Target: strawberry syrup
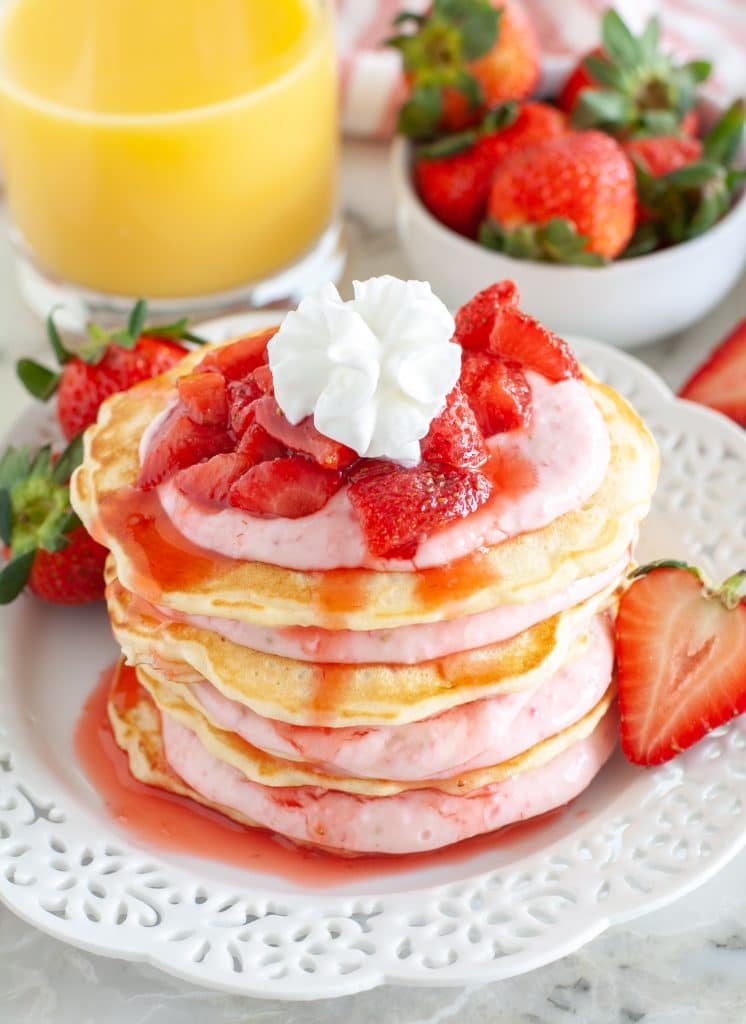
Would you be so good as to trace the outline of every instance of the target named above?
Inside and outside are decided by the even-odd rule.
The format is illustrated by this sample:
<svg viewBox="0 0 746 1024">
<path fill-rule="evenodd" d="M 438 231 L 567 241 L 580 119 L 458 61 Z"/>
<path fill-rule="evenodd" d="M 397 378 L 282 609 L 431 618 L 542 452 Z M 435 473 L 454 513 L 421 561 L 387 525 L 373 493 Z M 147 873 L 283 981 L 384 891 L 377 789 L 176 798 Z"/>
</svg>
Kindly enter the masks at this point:
<svg viewBox="0 0 746 1024">
<path fill-rule="evenodd" d="M 559 810 L 489 835 L 476 837 L 442 850 L 393 857 L 381 856 L 346 857 L 296 846 L 289 841 L 260 829 L 247 827 L 186 798 L 141 783 L 131 775 L 127 755 L 117 746 L 107 714 L 107 702 L 117 669 L 116 665 L 103 672 L 99 682 L 85 703 L 75 728 L 74 745 L 79 765 L 103 801 L 116 825 L 133 841 L 162 853 L 181 853 L 246 868 L 291 881 L 302 887 L 325 888 L 340 886 L 364 878 L 390 876 L 408 871 L 462 863 L 480 854 L 500 847 L 504 842 L 524 839 L 563 812 Z M 140 688 L 133 670 L 123 665 L 116 698 L 123 707 L 132 706 L 140 698 Z"/>
</svg>

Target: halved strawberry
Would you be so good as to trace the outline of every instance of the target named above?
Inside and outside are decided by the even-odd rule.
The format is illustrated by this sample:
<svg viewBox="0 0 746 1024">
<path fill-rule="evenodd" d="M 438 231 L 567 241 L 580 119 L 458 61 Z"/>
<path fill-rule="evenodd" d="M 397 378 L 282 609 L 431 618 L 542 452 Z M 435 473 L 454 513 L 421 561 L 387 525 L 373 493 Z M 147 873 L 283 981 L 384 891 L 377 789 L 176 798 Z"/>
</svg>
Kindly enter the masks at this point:
<svg viewBox="0 0 746 1024">
<path fill-rule="evenodd" d="M 503 307 L 500 311 L 489 339 L 489 351 L 503 359 L 517 363 L 525 369 L 537 371 L 551 381 L 559 381 L 566 378 L 581 378 L 579 364 L 567 343 L 530 316 L 513 307 Z"/>
<path fill-rule="evenodd" d="M 228 417 L 228 402 L 226 382 L 222 375 L 212 372 L 196 372 L 180 378 L 177 383 L 178 393 L 190 419 L 196 424 L 226 425 Z"/>
<path fill-rule="evenodd" d="M 446 407 L 432 422 L 428 433 L 421 443 L 422 458 L 430 462 L 440 462 L 457 468 L 476 469 L 485 462 L 489 454 L 481 431 L 474 413 L 458 385 L 448 395 Z"/>
<path fill-rule="evenodd" d="M 509 280 L 504 280 L 491 285 L 479 292 L 456 312 L 454 340 L 465 349 L 488 349 L 490 336 L 492 332 L 498 312 L 502 306 L 518 306 L 519 294 L 516 284 Z"/>
<path fill-rule="evenodd" d="M 746 429 L 746 318 L 739 322 L 728 336 L 718 345 L 705 362 L 689 379 L 680 392 L 681 397 L 706 405 L 721 412 Z"/>
<path fill-rule="evenodd" d="M 233 445 L 232 439 L 224 428 L 208 424 L 196 424 L 185 414 L 170 421 L 165 428 L 155 439 L 145 457 L 138 476 L 138 486 L 146 490 L 154 487 L 173 474 L 178 470 L 231 449 Z"/>
<path fill-rule="evenodd" d="M 347 467 L 359 457 L 354 450 L 320 433 L 316 428 L 311 417 L 307 417 L 296 425 L 292 425 L 283 414 L 274 397 L 267 395 L 257 402 L 255 408 L 256 421 L 273 437 L 295 451 L 309 455 L 320 465 L 329 469 L 339 469 Z"/>
<path fill-rule="evenodd" d="M 199 371 L 208 369 L 220 372 L 229 381 L 242 379 L 267 360 L 267 344 L 276 332 L 277 328 L 272 328 L 266 331 L 240 339 L 230 344 L 222 346 L 207 353 L 196 369 Z"/>
<path fill-rule="evenodd" d="M 523 370 L 515 364 L 507 364 L 487 353 L 481 352 L 464 352 L 461 374 L 459 383 L 473 411 L 479 426 L 485 437 L 517 428 L 530 426 L 532 417 L 532 394 Z"/>
<path fill-rule="evenodd" d="M 204 461 L 180 470 L 173 476 L 173 482 L 179 491 L 188 497 L 209 504 L 227 504 L 230 488 L 234 481 L 251 467 L 252 461 L 247 455 L 239 452 L 228 452 L 216 455 Z"/>
<path fill-rule="evenodd" d="M 420 464 L 409 470 L 391 462 L 387 467 L 377 464 L 372 472 L 357 475 L 349 486 L 349 498 L 359 518 L 370 552 L 377 557 L 409 559 L 413 557 L 421 540 L 451 520 L 463 517 L 474 511 L 489 498 L 492 488 L 490 481 L 482 473 L 463 471 L 440 465 Z"/>
<path fill-rule="evenodd" d="M 662 561 L 635 570 L 637 578 L 621 598 L 616 624 L 616 644 L 622 750 L 633 763 L 651 765 L 665 762 L 703 737 L 708 732 L 746 710 L 746 599 L 742 595 L 746 581 L 746 571 L 739 572 L 716 590 L 704 585 L 700 572 L 680 562 Z"/>
<path fill-rule="evenodd" d="M 257 422 L 253 422 L 248 425 L 239 442 L 237 450 L 249 459 L 251 465 L 280 457 L 288 454 L 287 449 L 277 440 L 269 435 L 265 429 Z"/>
<path fill-rule="evenodd" d="M 258 516 L 268 517 L 301 518 L 321 509 L 341 486 L 343 481 L 341 473 L 323 468 L 302 456 L 295 455 L 261 463 L 251 468 L 230 487 L 229 498 L 231 505 Z"/>
</svg>

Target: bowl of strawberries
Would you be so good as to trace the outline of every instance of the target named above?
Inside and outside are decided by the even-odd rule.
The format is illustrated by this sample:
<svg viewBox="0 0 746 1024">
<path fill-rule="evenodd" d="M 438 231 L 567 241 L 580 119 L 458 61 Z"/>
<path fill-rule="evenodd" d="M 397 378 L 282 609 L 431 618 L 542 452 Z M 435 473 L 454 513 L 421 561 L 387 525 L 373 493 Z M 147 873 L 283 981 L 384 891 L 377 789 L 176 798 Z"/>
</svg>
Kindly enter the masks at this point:
<svg viewBox="0 0 746 1024">
<path fill-rule="evenodd" d="M 699 92 L 711 69 L 707 61 L 680 62 L 662 48 L 655 18 L 636 36 L 613 9 L 603 14 L 600 45 L 580 61 L 556 96 L 541 101 L 530 96 L 538 80 L 540 55 L 531 24 L 511 0 L 435 0 L 427 15 L 400 16 L 399 33 L 388 42 L 401 50 L 408 92 L 399 114 L 399 135 L 391 151 L 399 236 L 415 275 L 427 280 L 455 308 L 477 289 L 505 276 L 518 281 L 527 310 L 559 332 L 595 337 L 626 348 L 641 345 L 680 331 L 711 309 L 734 284 L 746 264 L 745 105 L 742 99 L 720 107 Z"/>
</svg>

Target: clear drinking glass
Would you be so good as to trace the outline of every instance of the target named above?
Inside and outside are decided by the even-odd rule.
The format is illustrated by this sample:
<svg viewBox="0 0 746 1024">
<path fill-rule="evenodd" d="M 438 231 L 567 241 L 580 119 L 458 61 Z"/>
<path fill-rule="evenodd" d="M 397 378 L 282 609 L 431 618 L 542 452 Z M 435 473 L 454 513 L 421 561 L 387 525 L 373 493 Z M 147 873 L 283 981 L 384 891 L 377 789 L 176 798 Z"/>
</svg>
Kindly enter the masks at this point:
<svg viewBox="0 0 746 1024">
<path fill-rule="evenodd" d="M 10 0 L 0 16 L 0 149 L 22 286 L 29 301 L 42 314 L 58 301 L 95 316 L 125 310 L 136 296 L 146 296 L 157 311 L 212 310 L 240 302 L 258 305 L 293 298 L 341 273 L 343 258 L 335 206 L 338 142 L 336 79 L 331 0 Z"/>
</svg>

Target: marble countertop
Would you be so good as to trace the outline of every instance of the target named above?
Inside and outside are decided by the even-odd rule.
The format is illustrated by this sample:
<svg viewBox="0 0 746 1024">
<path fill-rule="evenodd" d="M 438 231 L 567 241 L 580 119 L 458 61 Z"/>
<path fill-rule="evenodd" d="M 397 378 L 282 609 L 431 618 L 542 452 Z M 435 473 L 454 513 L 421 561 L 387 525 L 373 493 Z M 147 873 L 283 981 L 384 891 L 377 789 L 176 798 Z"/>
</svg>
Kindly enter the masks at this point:
<svg viewBox="0 0 746 1024">
<path fill-rule="evenodd" d="M 37 932 L 0 907 L 0 1020 L 5 1024 L 128 1024 L 367 1024 L 372 1020 L 385 1024 L 559 1024 L 574 1021 L 590 1024 L 742 1024 L 746 1019 L 746 852 L 709 882 L 672 906 L 605 933 L 577 953 L 528 975 L 488 985 L 458 989 L 383 988 L 355 996 L 304 1004 L 247 999 L 206 991 L 167 977 L 146 966 L 109 960 L 76 950 Z M 385 272 L 406 276 L 407 268 L 396 241 L 384 149 L 376 144 L 346 144 L 343 168 L 343 199 L 351 253 L 346 280 Z M 6 431 L 26 400 L 11 370 L 16 356 L 44 350 L 44 328 L 23 305 L 12 275 L 5 211 L 0 203 L 0 427 Z M 635 352 L 675 388 L 708 350 L 738 318 L 746 315 L 746 282 L 744 278 L 715 311 L 680 336 Z"/>
</svg>

